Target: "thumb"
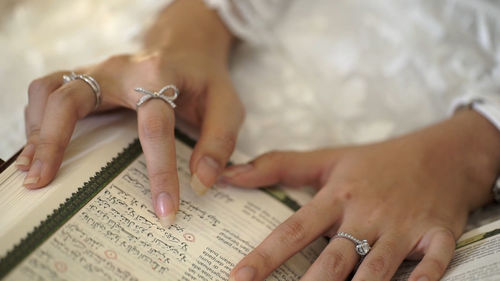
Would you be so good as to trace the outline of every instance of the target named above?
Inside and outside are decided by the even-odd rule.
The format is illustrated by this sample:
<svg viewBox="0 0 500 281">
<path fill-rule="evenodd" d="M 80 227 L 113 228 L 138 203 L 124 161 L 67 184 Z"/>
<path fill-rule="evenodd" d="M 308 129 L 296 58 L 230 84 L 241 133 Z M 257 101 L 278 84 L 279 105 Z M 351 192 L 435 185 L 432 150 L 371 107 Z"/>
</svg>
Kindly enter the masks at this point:
<svg viewBox="0 0 500 281">
<path fill-rule="evenodd" d="M 281 184 L 292 187 L 308 185 L 319 187 L 323 186 L 327 179 L 336 161 L 337 153 L 332 149 L 324 149 L 307 152 L 275 151 L 264 154 L 247 164 L 234 165 L 227 168 L 223 173 L 220 181 L 243 187 L 259 187 L 277 184 Z"/>
<path fill-rule="evenodd" d="M 217 180 L 224 168 L 234 149 L 236 142 L 239 130 L 244 118 L 244 108 L 230 83 L 223 81 L 219 81 L 212 84 L 208 91 L 200 137 L 194 149 L 191 157 L 190 166 L 192 174 L 191 182 L 191 186 L 198 195 L 204 194 Z"/>
</svg>

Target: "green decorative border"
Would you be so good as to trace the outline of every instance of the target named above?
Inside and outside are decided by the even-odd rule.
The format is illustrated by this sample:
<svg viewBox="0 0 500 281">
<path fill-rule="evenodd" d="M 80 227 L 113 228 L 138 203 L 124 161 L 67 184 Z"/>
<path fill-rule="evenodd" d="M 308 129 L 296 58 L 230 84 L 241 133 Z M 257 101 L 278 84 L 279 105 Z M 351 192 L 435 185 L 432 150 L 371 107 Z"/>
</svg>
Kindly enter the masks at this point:
<svg viewBox="0 0 500 281">
<path fill-rule="evenodd" d="M 277 186 L 271 186 L 267 187 L 263 187 L 258 189 L 269 195 L 283 204 L 289 208 L 294 211 L 297 211 L 302 207 L 298 204 L 299 203 L 287 195 L 285 191 Z"/>
<path fill-rule="evenodd" d="M 0 278 L 4 277 L 24 259 L 42 244 L 64 224 L 84 206 L 121 172 L 143 152 L 137 139 L 115 157 L 104 167 L 86 182 L 62 204 L 50 215 L 36 227 L 10 251 L 0 261 Z"/>
<path fill-rule="evenodd" d="M 0 258 L 0 279 L 4 277 L 23 260 L 37 248 L 42 244 L 94 197 L 129 165 L 142 153 L 142 149 L 139 140 L 135 139 L 131 144 L 109 162 L 98 172 L 86 182 L 62 204 L 50 215 L 36 227 L 10 251 L 4 257 Z M 175 137 L 189 146 L 193 148 L 196 142 L 185 134 L 175 128 Z"/>
<path fill-rule="evenodd" d="M 457 243 L 456 249 L 460 249 L 461 248 L 469 245 L 474 243 L 488 238 L 496 235 L 500 235 L 500 229 L 494 229 L 494 230 L 484 233 L 478 234 L 462 241 L 463 242 Z"/>
<path fill-rule="evenodd" d="M 49 215 L 12 249 L 4 257 L 0 258 L 0 279 L 4 278 L 7 274 L 25 259 L 29 255 L 46 241 L 53 234 L 78 212 L 108 184 L 117 176 L 142 153 L 142 149 L 139 140 L 135 139 L 131 144 L 109 162 L 98 172 L 86 182 L 62 204 Z M 275 187 L 261 188 L 260 190 L 273 197 L 295 211 L 301 207 L 294 200 L 290 198 L 281 190 Z M 185 134 L 176 129 L 175 134 L 176 138 L 192 148 L 197 143 Z"/>
</svg>

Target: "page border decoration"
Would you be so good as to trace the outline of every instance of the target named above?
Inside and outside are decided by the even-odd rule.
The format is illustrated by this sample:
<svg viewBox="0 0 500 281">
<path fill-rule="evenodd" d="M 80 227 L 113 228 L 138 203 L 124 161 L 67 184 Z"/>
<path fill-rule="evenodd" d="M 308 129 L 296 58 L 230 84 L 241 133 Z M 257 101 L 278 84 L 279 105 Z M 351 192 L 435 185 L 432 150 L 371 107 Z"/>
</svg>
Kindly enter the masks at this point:
<svg viewBox="0 0 500 281">
<path fill-rule="evenodd" d="M 12 249 L 5 256 L 0 259 L 0 279 L 4 277 L 37 248 L 41 245 L 96 195 L 110 182 L 141 154 L 142 150 L 138 139 L 135 139 L 133 142 L 109 162 L 99 171 L 86 182 L 63 203 L 49 215 Z"/>
</svg>

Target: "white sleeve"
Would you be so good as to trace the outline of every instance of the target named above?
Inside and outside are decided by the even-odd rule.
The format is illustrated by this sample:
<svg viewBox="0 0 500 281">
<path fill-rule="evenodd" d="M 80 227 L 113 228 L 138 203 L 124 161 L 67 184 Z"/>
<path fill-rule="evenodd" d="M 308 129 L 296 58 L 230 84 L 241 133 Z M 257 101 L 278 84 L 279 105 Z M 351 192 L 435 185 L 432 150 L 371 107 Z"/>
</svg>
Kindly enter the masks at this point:
<svg viewBox="0 0 500 281">
<path fill-rule="evenodd" d="M 293 0 L 248 0 L 204 0 L 205 4 L 209 7 L 216 10 L 229 29 L 238 37 L 243 40 L 253 44 L 265 44 L 272 40 L 273 28 L 283 15 L 288 6 Z"/>
<path fill-rule="evenodd" d="M 452 113 L 457 109 L 464 106 L 470 106 L 486 118 L 500 130 L 500 12 L 499 5 L 492 0 L 480 0 L 466 2 L 475 13 L 474 22 L 471 23 L 478 47 L 482 50 L 482 54 L 487 57 L 491 63 L 483 74 L 477 78 L 476 82 L 467 85 L 463 95 L 455 99 L 451 105 L 450 112 Z"/>
<path fill-rule="evenodd" d="M 452 112 L 461 107 L 466 106 L 470 106 L 491 122 L 496 128 L 500 130 L 500 75 L 495 75 L 482 85 L 474 85 L 467 94 L 457 98 L 453 101 L 451 108 Z"/>
</svg>

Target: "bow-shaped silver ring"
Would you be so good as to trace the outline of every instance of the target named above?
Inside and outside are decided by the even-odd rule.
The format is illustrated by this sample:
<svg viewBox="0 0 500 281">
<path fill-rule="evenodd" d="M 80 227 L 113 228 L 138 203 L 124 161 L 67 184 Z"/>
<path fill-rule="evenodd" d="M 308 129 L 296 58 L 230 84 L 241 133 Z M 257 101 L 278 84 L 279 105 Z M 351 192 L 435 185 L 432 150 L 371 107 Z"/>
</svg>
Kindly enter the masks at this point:
<svg viewBox="0 0 500 281">
<path fill-rule="evenodd" d="M 137 92 L 144 94 L 139 100 L 136 104 L 137 109 L 138 108 L 147 101 L 151 99 L 155 99 L 157 98 L 162 100 L 169 104 L 172 108 L 173 108 L 177 107 L 173 101 L 178 97 L 179 93 L 179 91 L 175 85 L 167 85 L 157 92 L 153 92 L 146 90 L 142 88 L 135 88 L 134 90 Z M 165 92 L 169 90 L 171 90 L 170 89 L 174 91 L 173 95 L 166 95 Z"/>
</svg>

